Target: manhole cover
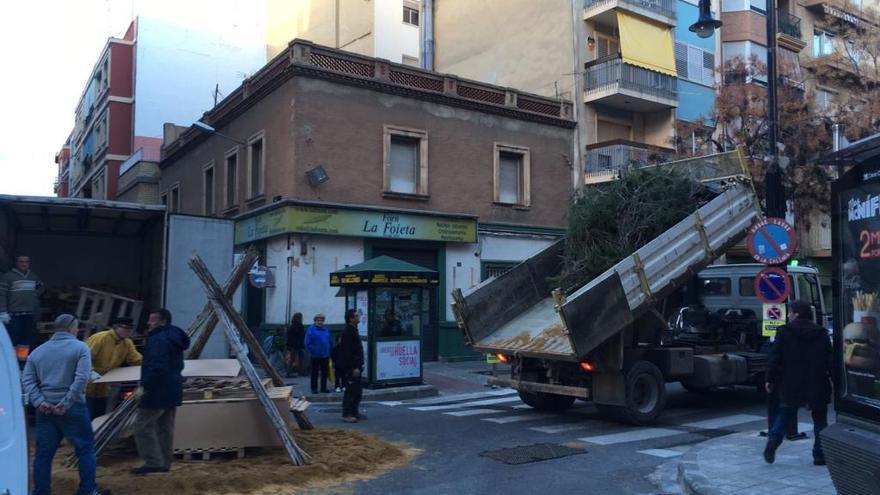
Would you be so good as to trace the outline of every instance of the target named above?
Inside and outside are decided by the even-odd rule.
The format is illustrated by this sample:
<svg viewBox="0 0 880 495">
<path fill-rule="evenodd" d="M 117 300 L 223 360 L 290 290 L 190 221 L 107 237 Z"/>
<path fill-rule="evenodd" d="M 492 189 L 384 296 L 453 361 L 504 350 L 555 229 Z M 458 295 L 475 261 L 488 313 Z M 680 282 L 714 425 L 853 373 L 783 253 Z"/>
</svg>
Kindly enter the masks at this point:
<svg viewBox="0 0 880 495">
<path fill-rule="evenodd" d="M 523 464 L 559 458 L 586 453 L 587 451 L 582 448 L 575 448 L 563 445 L 548 443 L 541 443 L 537 444 L 482 452 L 480 456 L 487 457 L 506 464 L 513 465 Z"/>
</svg>

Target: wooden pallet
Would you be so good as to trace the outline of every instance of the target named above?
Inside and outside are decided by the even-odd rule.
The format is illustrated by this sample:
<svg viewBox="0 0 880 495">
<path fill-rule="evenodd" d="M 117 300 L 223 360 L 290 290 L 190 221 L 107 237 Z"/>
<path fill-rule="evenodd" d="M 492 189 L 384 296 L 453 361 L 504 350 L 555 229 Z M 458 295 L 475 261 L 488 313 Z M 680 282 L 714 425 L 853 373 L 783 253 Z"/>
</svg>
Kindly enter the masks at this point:
<svg viewBox="0 0 880 495">
<path fill-rule="evenodd" d="M 84 338 L 87 338 L 91 330 L 99 331 L 108 328 L 110 323 L 113 319 L 122 317 L 131 318 L 135 327 L 139 324 L 144 302 L 117 294 L 97 290 L 86 287 L 80 287 L 80 295 L 76 314 L 79 318 L 80 323 L 86 325 L 88 329 Z"/>
<path fill-rule="evenodd" d="M 226 447 L 224 448 L 192 449 L 175 450 L 173 454 L 181 456 L 182 460 L 187 461 L 210 461 L 212 455 L 217 454 L 222 454 L 235 453 L 238 459 L 244 458 L 245 454 L 245 447 Z"/>
</svg>

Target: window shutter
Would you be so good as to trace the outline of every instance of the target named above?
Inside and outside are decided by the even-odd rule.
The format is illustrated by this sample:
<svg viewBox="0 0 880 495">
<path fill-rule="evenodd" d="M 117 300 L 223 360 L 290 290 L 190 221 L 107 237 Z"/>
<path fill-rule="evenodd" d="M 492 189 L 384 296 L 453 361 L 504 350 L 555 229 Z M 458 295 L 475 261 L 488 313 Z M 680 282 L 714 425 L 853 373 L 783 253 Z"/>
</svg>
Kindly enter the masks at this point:
<svg viewBox="0 0 880 495">
<path fill-rule="evenodd" d="M 692 46 L 688 46 L 688 69 L 687 78 L 696 82 L 702 82 L 703 78 L 702 71 L 703 63 L 702 50 Z"/>
<path fill-rule="evenodd" d="M 598 38 L 598 57 L 601 59 L 606 57 L 609 55 L 608 44 L 608 40 L 604 38 Z"/>
<path fill-rule="evenodd" d="M 702 79 L 704 84 L 709 85 L 714 85 L 715 81 L 714 77 L 715 67 L 715 59 L 714 54 L 703 50 L 703 56 Z"/>
<path fill-rule="evenodd" d="M 687 69 L 688 61 L 688 46 L 679 42 L 675 42 L 675 56 L 676 68 L 678 76 L 682 78 L 688 78 L 688 73 Z"/>
</svg>

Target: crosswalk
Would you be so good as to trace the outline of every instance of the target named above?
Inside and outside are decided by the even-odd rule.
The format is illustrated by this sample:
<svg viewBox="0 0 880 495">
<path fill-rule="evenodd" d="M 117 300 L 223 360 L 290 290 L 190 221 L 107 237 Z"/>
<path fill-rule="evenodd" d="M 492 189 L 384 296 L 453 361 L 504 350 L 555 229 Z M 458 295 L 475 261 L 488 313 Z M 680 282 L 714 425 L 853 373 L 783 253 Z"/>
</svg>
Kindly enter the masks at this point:
<svg viewBox="0 0 880 495">
<path fill-rule="evenodd" d="M 759 430 L 765 423 L 765 417 L 756 414 L 732 413 L 710 409 L 673 408 L 664 412 L 653 427 L 637 427 L 616 422 L 600 417 L 590 403 L 578 402 L 563 413 L 540 412 L 521 402 L 515 390 L 505 388 L 403 401 L 386 401 L 376 403 L 384 407 L 403 408 L 417 413 L 432 414 L 451 420 L 472 421 L 512 428 L 520 428 L 528 432 L 553 436 L 561 442 L 578 442 L 598 448 L 631 445 L 641 454 L 662 458 L 681 456 L 692 444 L 736 431 Z"/>
</svg>

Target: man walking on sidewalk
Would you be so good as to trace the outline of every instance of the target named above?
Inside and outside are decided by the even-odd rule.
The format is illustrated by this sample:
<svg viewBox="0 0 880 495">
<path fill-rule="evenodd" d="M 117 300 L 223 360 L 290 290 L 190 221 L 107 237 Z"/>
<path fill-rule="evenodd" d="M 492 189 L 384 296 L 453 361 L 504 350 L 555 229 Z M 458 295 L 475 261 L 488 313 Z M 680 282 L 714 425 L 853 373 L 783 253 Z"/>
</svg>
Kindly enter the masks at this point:
<svg viewBox="0 0 880 495">
<path fill-rule="evenodd" d="M 826 330 L 812 321 L 812 307 L 804 301 L 795 301 L 790 305 L 793 321 L 779 329 L 769 362 L 767 376 L 767 391 L 772 393 L 775 386 L 781 386 L 780 395 L 780 406 L 770 431 L 764 453 L 765 461 L 772 464 L 775 460 L 775 452 L 782 442 L 788 423 L 797 416 L 798 408 L 806 404 L 811 408 L 814 427 L 814 439 L 813 456 L 815 465 L 826 465 L 820 442 L 820 433 L 827 425 L 827 405 L 830 401 L 831 393 L 830 371 L 832 354 L 830 341 Z"/>
<path fill-rule="evenodd" d="M 134 422 L 135 426 L 134 436 L 138 452 L 145 463 L 140 467 L 132 469 L 131 473 L 142 475 L 157 472 L 169 472 L 173 458 L 173 442 L 174 422 L 176 409 L 182 402 L 182 372 L 184 365 L 184 351 L 190 346 L 190 339 L 184 331 L 171 324 L 172 318 L 171 313 L 166 309 L 158 309 L 150 314 L 148 321 L 149 332 L 144 352 L 140 386 L 136 393 L 141 396 L 139 408 Z"/>
<path fill-rule="evenodd" d="M 89 348 L 76 338 L 79 323 L 73 315 L 63 314 L 56 318 L 54 325 L 55 332 L 49 341 L 37 348 L 27 359 L 22 380 L 24 389 L 32 405 L 36 408 L 35 453 L 33 465 L 34 495 L 50 495 L 52 462 L 61 441 L 65 438 L 73 447 L 77 457 L 80 482 L 77 495 L 109 494 L 109 491 L 98 491 L 96 483 L 96 457 L 93 432 L 86 404 L 85 388 L 92 369 Z"/>
<path fill-rule="evenodd" d="M 343 399 L 342 417 L 345 422 L 354 423 L 360 420 L 366 419 L 364 415 L 360 414 L 359 407 L 362 396 L 361 374 L 364 363 L 364 354 L 357 326 L 360 321 L 360 314 L 354 309 L 348 309 L 345 314 L 346 326 L 342 335 L 339 351 L 339 363 L 345 374 L 343 380 L 345 388 Z"/>
</svg>

